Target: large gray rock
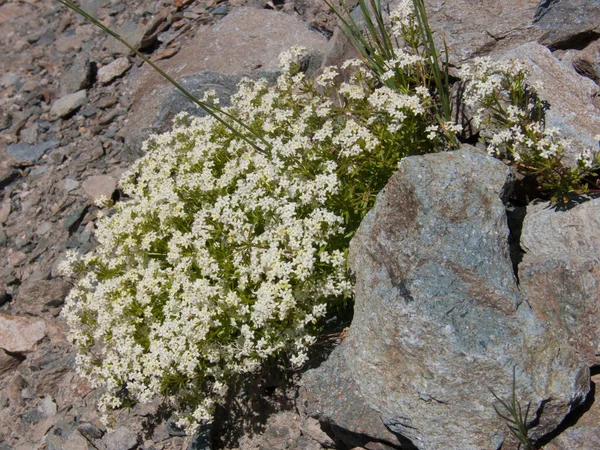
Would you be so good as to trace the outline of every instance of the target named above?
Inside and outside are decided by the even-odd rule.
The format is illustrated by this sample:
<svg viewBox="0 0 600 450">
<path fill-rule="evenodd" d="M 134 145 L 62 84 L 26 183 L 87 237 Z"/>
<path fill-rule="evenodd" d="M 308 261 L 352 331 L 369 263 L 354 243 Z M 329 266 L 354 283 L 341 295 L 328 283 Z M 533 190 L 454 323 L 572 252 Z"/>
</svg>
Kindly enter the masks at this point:
<svg viewBox="0 0 600 450">
<path fill-rule="evenodd" d="M 600 225 L 600 198 L 583 203 L 565 212 L 551 208 L 549 204 L 543 203 L 528 206 L 522 230 L 521 247 L 525 252 L 522 262 L 519 266 L 519 277 L 521 287 L 528 297 L 528 302 L 536 314 L 551 326 L 565 332 L 569 342 L 590 366 L 600 364 L 600 239 L 598 232 Z"/>
<path fill-rule="evenodd" d="M 592 37 L 600 35 L 600 3 L 596 0 L 542 0 L 537 8 L 534 19 L 535 23 L 544 33 L 539 42 L 553 49 L 572 47 L 587 41 Z"/>
<path fill-rule="evenodd" d="M 406 158 L 379 196 L 373 209 L 365 218 L 350 246 L 349 265 L 356 279 L 355 314 L 348 336 L 345 357 L 351 376 L 368 404 L 380 414 L 386 427 L 410 439 L 419 449 L 496 450 L 508 434 L 506 425 L 493 408 L 502 408 L 490 391 L 510 402 L 514 367 L 516 371 L 516 390 L 520 404 L 530 403 L 531 420 L 537 412 L 539 420 L 529 434 L 536 439 L 555 428 L 569 411 L 583 400 L 589 388 L 589 371 L 571 347 L 534 314 L 519 292 L 509 255 L 507 218 L 502 199 L 510 188 L 510 169 L 499 161 L 466 146 L 459 151 Z"/>
<path fill-rule="evenodd" d="M 295 45 L 304 47 L 315 56 L 313 66 L 318 67 L 320 51 L 326 46 L 326 38 L 310 29 L 297 18 L 279 12 L 241 7 L 222 19 L 215 26 L 204 26 L 199 29 L 194 39 L 184 45 L 177 55 L 161 64 L 164 71 L 177 80 L 185 80 L 184 85 L 192 90 L 195 95 L 211 88 L 229 96 L 242 76 L 275 75 L 279 69 L 278 55 Z M 198 108 L 179 94 L 173 94 L 173 87 L 149 67 L 144 66 L 134 84 L 135 98 L 127 123 L 119 132 L 131 153 L 138 153 L 140 142 L 146 139 L 151 132 L 164 131 L 164 117 L 170 117 L 179 111 L 170 104 L 175 97 L 180 104 L 199 112 Z"/>
<path fill-rule="evenodd" d="M 504 54 L 502 58 L 522 60 L 530 72 L 529 83 L 541 82 L 541 86 L 538 90 L 540 97 L 550 103 L 550 109 L 546 114 L 546 126 L 559 129 L 562 135 L 567 138 L 573 143 L 565 153 L 565 162 L 569 165 L 574 164 L 580 152 L 586 148 L 597 149 L 598 142 L 595 137 L 600 129 L 600 111 L 592 102 L 596 96 L 600 95 L 600 88 L 594 82 L 587 78 L 579 75 L 564 65 L 545 47 L 536 43 L 528 43 Z"/>
</svg>

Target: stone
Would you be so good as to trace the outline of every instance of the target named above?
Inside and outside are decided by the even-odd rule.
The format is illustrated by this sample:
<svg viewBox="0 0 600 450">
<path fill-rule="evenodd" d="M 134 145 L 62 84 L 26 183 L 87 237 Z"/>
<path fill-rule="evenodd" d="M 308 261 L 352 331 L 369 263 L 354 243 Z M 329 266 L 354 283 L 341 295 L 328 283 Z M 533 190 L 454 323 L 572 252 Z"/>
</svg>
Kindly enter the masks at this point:
<svg viewBox="0 0 600 450">
<path fill-rule="evenodd" d="M 335 437 L 349 447 L 363 447 L 370 442 L 383 442 L 395 447 L 410 448 L 408 443 L 399 441 L 398 437 L 388 430 L 381 419 L 380 415 L 369 406 L 363 398 L 357 385 L 349 374 L 344 354 L 345 345 L 343 344 L 332 352 L 326 362 L 317 369 L 310 370 L 303 374 L 297 401 L 297 407 L 303 416 L 313 418 L 326 425 L 333 428 Z"/>
<path fill-rule="evenodd" d="M 375 205 L 362 222 L 350 245 L 348 264 L 355 279 L 355 310 L 344 353 L 350 374 L 368 405 L 380 414 L 384 424 L 393 432 L 408 438 L 420 449 L 496 450 L 508 434 L 506 425 L 493 408 L 503 408 L 492 394 L 510 403 L 514 372 L 518 400 L 539 414 L 539 421 L 529 432 L 534 440 L 553 430 L 570 410 L 582 402 L 589 389 L 589 369 L 565 341 L 534 314 L 519 291 L 509 254 L 507 217 L 503 202 L 511 188 L 511 170 L 501 162 L 466 145 L 457 151 L 405 158 L 378 197 Z"/>
<path fill-rule="evenodd" d="M 0 208 L 0 224 L 4 224 L 7 221 L 11 211 L 11 204 L 9 203 L 4 203 Z"/>
<path fill-rule="evenodd" d="M 206 79 L 209 84 L 215 79 L 218 86 L 206 86 L 202 89 L 217 87 L 217 90 L 226 91 L 243 76 L 269 75 L 274 78 L 279 71 L 278 55 L 295 45 L 304 47 L 315 56 L 309 60 L 315 70 L 320 64 L 320 52 L 326 47 L 326 38 L 310 29 L 297 18 L 279 12 L 242 7 L 236 9 L 213 26 L 203 26 L 199 28 L 194 39 L 183 44 L 178 54 L 165 61 L 161 67 L 175 79 L 179 80 L 194 76 Z M 149 67 L 143 65 L 137 78 L 134 101 L 126 125 L 119 130 L 118 135 L 124 138 L 128 153 L 140 155 L 141 142 L 151 133 L 167 131 L 156 119 L 157 113 L 168 108 L 169 97 L 173 97 L 174 88 Z M 200 110 L 186 101 L 187 107 Z"/>
<path fill-rule="evenodd" d="M 94 79 L 96 71 L 96 64 L 90 61 L 89 55 L 85 53 L 80 53 L 75 59 L 73 63 L 60 78 L 60 92 L 62 96 L 66 96 L 66 95 L 90 88 Z"/>
<path fill-rule="evenodd" d="M 576 206 L 565 211 L 557 210 L 546 203 L 529 205 L 524 219 L 521 237 L 521 247 L 525 253 L 519 267 L 520 286 L 527 296 L 529 304 L 538 317 L 554 328 L 565 333 L 570 344 L 590 366 L 600 364 L 600 266 L 598 258 L 600 251 L 600 238 L 597 231 L 600 224 L 600 199 L 595 199 Z"/>
<path fill-rule="evenodd" d="M 102 84 L 108 84 L 117 78 L 121 77 L 128 71 L 131 66 L 130 62 L 127 57 L 122 57 L 117 59 L 109 64 L 100 68 L 97 75 L 98 81 Z"/>
<path fill-rule="evenodd" d="M 600 94 L 600 88 L 592 81 L 579 75 L 565 66 L 545 47 L 536 43 L 527 43 L 501 56 L 505 59 L 517 59 L 523 61 L 530 72 L 528 83 L 541 82 L 542 86 L 538 90 L 540 97 L 550 103 L 550 110 L 546 112 L 546 126 L 550 128 L 558 128 L 563 136 L 569 139 L 572 143 L 565 152 L 564 161 L 567 165 L 573 165 L 582 150 L 586 148 L 596 149 L 599 143 L 595 137 L 600 129 L 600 111 L 592 102 L 595 97 Z"/>
<path fill-rule="evenodd" d="M 7 186 L 19 176 L 19 172 L 5 162 L 0 164 L 0 190 Z M 0 156 L 4 156 L 1 153 Z"/>
<path fill-rule="evenodd" d="M 50 112 L 51 116 L 55 118 L 63 118 L 67 117 L 72 114 L 78 109 L 82 106 L 87 103 L 87 90 L 81 90 L 71 94 L 67 95 L 55 101 L 52 105 Z"/>
<path fill-rule="evenodd" d="M 131 21 L 127 21 L 115 30 L 121 37 L 135 48 L 139 50 L 141 49 L 141 44 L 144 38 L 145 32 L 145 28 L 143 25 L 139 25 L 135 22 Z M 117 55 L 128 55 L 133 53 L 128 47 L 121 43 L 111 36 L 108 36 L 105 42 L 105 47 L 110 54 Z"/>
<path fill-rule="evenodd" d="M 533 23 L 544 32 L 538 41 L 552 49 L 574 47 L 582 41 L 587 41 L 592 37 L 600 36 L 600 3 L 596 0 L 571 0 L 567 1 L 553 0 L 542 0 L 536 10 Z"/>
<path fill-rule="evenodd" d="M 71 284 L 67 280 L 58 279 L 56 280 L 27 280 L 21 286 L 15 298 L 15 305 L 16 311 L 20 314 L 36 315 L 41 316 L 52 308 L 62 306 L 64 300 L 71 288 Z"/>
<path fill-rule="evenodd" d="M 51 396 L 45 396 L 42 401 L 40 405 L 40 409 L 42 413 L 43 413 L 45 417 L 51 417 L 57 414 L 57 406 Z"/>
<path fill-rule="evenodd" d="M 39 137 L 39 127 L 37 123 L 33 123 L 32 125 L 21 130 L 19 134 L 20 141 L 27 144 L 34 144 L 38 141 Z"/>
<path fill-rule="evenodd" d="M 63 36 L 58 38 L 54 42 L 54 46 L 58 52 L 63 53 L 79 52 L 82 48 L 83 42 L 83 38 L 80 36 Z"/>
<path fill-rule="evenodd" d="M 590 397 L 591 403 L 581 417 L 578 418 L 576 422 L 564 430 L 549 443 L 548 445 L 544 446 L 544 450 L 551 450 L 596 449 L 600 448 L 600 403 L 598 387 L 600 386 L 600 375 L 598 374 L 591 377 L 591 381 L 592 387 L 590 393 Z"/>
<path fill-rule="evenodd" d="M 63 182 L 63 189 L 68 193 L 78 188 L 80 185 L 79 181 L 70 178 L 66 178 Z"/>
<path fill-rule="evenodd" d="M 45 441 L 47 450 L 90 450 L 93 448 L 97 448 L 91 446 L 86 438 L 74 428 L 74 423 L 60 423 L 56 425 L 47 433 Z"/>
<path fill-rule="evenodd" d="M 98 199 L 103 196 L 110 200 L 117 187 L 117 182 L 111 175 L 99 175 L 88 177 L 82 184 L 82 186 L 91 203 L 95 204 Z"/>
<path fill-rule="evenodd" d="M 14 369 L 17 368 L 24 359 L 20 355 L 7 353 L 4 349 L 0 349 L 0 377 L 1 377 L 10 372 Z"/>
<path fill-rule="evenodd" d="M 593 81 L 598 85 L 600 85 L 600 40 L 596 40 L 575 55 L 572 60 L 572 64 L 575 70 L 581 75 L 591 79 Z"/>
<path fill-rule="evenodd" d="M 51 140 L 38 143 L 39 144 L 30 144 L 20 143 L 7 145 L 6 149 L 11 156 L 19 163 L 35 163 L 44 154 L 48 151 L 58 146 L 59 142 L 55 140 Z"/>
<path fill-rule="evenodd" d="M 46 323 L 42 320 L 16 316 L 9 316 L 4 314 L 0 314 L 0 348 L 12 353 L 29 353 L 36 349 L 36 344 L 46 336 L 47 332 Z"/>
<path fill-rule="evenodd" d="M 121 426 L 112 431 L 105 434 L 101 441 L 105 446 L 107 450 L 128 450 L 132 449 L 137 446 L 138 442 L 137 434 L 127 428 L 128 427 Z"/>
</svg>

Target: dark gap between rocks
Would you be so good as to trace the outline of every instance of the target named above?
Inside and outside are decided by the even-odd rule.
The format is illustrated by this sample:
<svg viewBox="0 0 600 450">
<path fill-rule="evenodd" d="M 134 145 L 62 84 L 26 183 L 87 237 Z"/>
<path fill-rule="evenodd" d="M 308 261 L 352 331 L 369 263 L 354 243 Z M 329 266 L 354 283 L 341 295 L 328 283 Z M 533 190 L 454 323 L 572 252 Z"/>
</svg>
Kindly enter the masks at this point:
<svg viewBox="0 0 600 450">
<path fill-rule="evenodd" d="M 596 384 L 592 381 L 590 381 L 590 390 L 585 399 L 580 405 L 568 413 L 556 429 L 541 437 L 535 444 L 536 448 L 540 448 L 546 445 L 567 429 L 577 424 L 578 420 L 587 412 L 588 412 L 594 403 L 596 390 Z"/>
<path fill-rule="evenodd" d="M 571 49 L 576 50 L 581 50 L 588 46 L 591 43 L 599 38 L 600 34 L 594 31 L 587 31 L 569 37 L 565 40 L 554 43 L 548 47 L 551 51 L 560 50 L 567 50 Z"/>
<path fill-rule="evenodd" d="M 405 450 L 418 450 L 411 441 L 401 435 L 395 433 L 401 443 L 400 446 L 384 440 L 375 440 L 370 437 L 363 434 L 353 432 L 332 424 L 321 423 L 321 428 L 335 443 L 335 448 L 338 450 L 351 450 L 358 447 L 365 447 L 369 444 L 381 444 L 386 446 L 390 449 Z"/>
</svg>

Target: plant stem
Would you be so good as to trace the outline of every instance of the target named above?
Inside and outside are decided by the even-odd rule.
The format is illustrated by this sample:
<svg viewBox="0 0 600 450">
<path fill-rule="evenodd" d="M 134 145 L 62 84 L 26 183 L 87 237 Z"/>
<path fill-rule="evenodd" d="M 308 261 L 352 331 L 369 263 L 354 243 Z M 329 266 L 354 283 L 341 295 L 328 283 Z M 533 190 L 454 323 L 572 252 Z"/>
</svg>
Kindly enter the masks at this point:
<svg viewBox="0 0 600 450">
<path fill-rule="evenodd" d="M 148 58 L 139 51 L 117 33 L 103 24 L 95 18 L 69 0 L 57 0 L 57 1 L 80 15 L 116 39 L 132 51 L 183 94 L 187 98 L 205 111 L 210 115 L 259 152 L 264 153 L 264 150 L 260 147 L 252 140 L 242 133 L 221 117 L 218 115 L 221 114 L 249 132 L 254 138 L 259 140 L 268 148 L 272 147 L 264 138 L 247 126 L 241 121 L 227 112 L 208 103 L 200 100 L 193 95 L 165 72 Z"/>
</svg>

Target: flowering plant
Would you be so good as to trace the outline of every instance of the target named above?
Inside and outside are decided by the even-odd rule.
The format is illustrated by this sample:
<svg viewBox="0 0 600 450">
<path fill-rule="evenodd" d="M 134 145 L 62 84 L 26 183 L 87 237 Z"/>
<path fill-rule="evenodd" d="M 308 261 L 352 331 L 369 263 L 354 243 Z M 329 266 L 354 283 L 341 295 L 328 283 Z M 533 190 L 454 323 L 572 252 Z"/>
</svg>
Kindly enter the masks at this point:
<svg viewBox="0 0 600 450">
<path fill-rule="evenodd" d="M 451 122 L 447 70 L 440 67 L 421 0 L 404 0 L 391 16 L 390 36 L 376 3 L 370 40 L 355 39 L 365 52 L 363 60 L 349 60 L 341 66 L 350 80 L 343 83 L 339 68 L 329 67 L 313 80 L 300 71 L 303 50 L 295 48 L 281 56 L 281 75 L 274 87 L 263 80 L 242 80 L 229 108 L 219 108 L 214 92 L 193 101 L 211 113 L 206 117 L 177 116 L 172 132 L 152 137 L 144 144 L 146 155 L 136 162 L 120 183 L 128 198 L 98 220 L 96 235 L 99 245 L 93 252 L 82 256 L 72 252 L 63 266 L 65 273 L 80 276 L 62 311 L 71 328 L 70 338 L 78 346 L 77 369 L 105 392 L 99 404 L 103 412 L 163 395 L 178 414 L 178 423 L 191 431 L 203 421 L 211 420 L 215 404 L 223 399 L 230 384 L 277 356 L 290 355 L 289 365 L 301 367 L 329 306 L 345 302 L 352 294 L 352 285 L 346 274 L 345 258 L 350 238 L 403 157 L 454 148 L 459 127 Z M 491 138 L 493 153 L 505 151 L 517 162 L 553 149 L 553 141 L 542 143 L 549 133 L 536 126 L 525 85 L 507 87 L 504 80 L 520 80 L 520 71 L 496 77 L 489 90 L 485 85 L 489 72 L 475 70 L 470 77 L 471 104 L 491 108 L 493 113 L 483 112 L 478 119 L 498 135 L 505 129 L 531 133 L 531 145 L 521 137 Z M 403 48 L 391 45 L 392 39 L 404 42 Z M 597 164 L 582 156 L 582 166 Z M 361 0 L 365 16 L 369 7 Z M 114 206 L 105 198 L 103 206 Z M 526 93 L 514 100 L 512 94 Z"/>
<path fill-rule="evenodd" d="M 312 81 L 299 70 L 303 52 L 298 48 L 281 55 L 282 74 L 273 88 L 264 81 L 242 80 L 224 113 L 236 119 L 226 126 L 214 117 L 178 116 L 172 131 L 146 141 L 145 156 L 136 162 L 120 183 L 129 200 L 115 204 L 113 213 L 98 220 L 96 235 L 99 244 L 95 251 L 83 256 L 72 254 L 65 265 L 66 272 L 80 276 L 63 310 L 79 349 L 77 363 L 79 371 L 105 390 L 100 407 L 105 411 L 135 402 L 147 402 L 159 394 L 168 398 L 179 415 L 179 424 L 190 428 L 210 418 L 215 404 L 223 398 L 229 385 L 239 377 L 260 367 L 265 361 L 285 352 L 292 366 L 300 366 L 307 360 L 307 349 L 315 340 L 318 321 L 326 315 L 328 305 L 350 298 L 353 289 L 345 269 L 345 254 L 350 238 L 403 156 L 432 150 L 440 138 L 432 128 L 432 100 L 428 88 L 412 81 L 401 91 L 380 85 L 372 71 L 357 59 L 346 62 L 341 69 L 351 73 L 349 82 L 340 82 L 339 69 L 331 66 Z M 396 64 L 402 64 L 407 79 L 417 76 L 421 59 L 409 57 L 399 49 Z M 249 145 L 235 130 L 243 122 L 245 137 L 251 133 L 262 135 L 257 145 Z M 211 93 L 201 100 L 214 105 L 216 98 Z"/>
<path fill-rule="evenodd" d="M 588 183 L 600 189 L 595 179 L 600 163 L 600 152 L 590 149 L 584 149 L 573 165 L 569 166 L 564 161 L 565 151 L 572 144 L 562 136 L 559 130 L 545 127 L 544 116 L 550 105 L 540 99 L 536 87 L 527 84 L 528 70 L 518 61 L 493 61 L 487 57 L 475 59 L 470 66 L 461 69 L 461 77 L 467 83 L 464 96 L 464 103 L 474 111 L 473 119 L 476 126 L 482 126 L 481 136 L 490 154 L 515 165 L 518 171 L 526 175 L 534 176 L 541 191 L 552 194 L 553 202 L 568 202 L 571 194 L 584 194 L 588 192 Z M 595 138 L 600 141 L 600 135 Z"/>
</svg>

